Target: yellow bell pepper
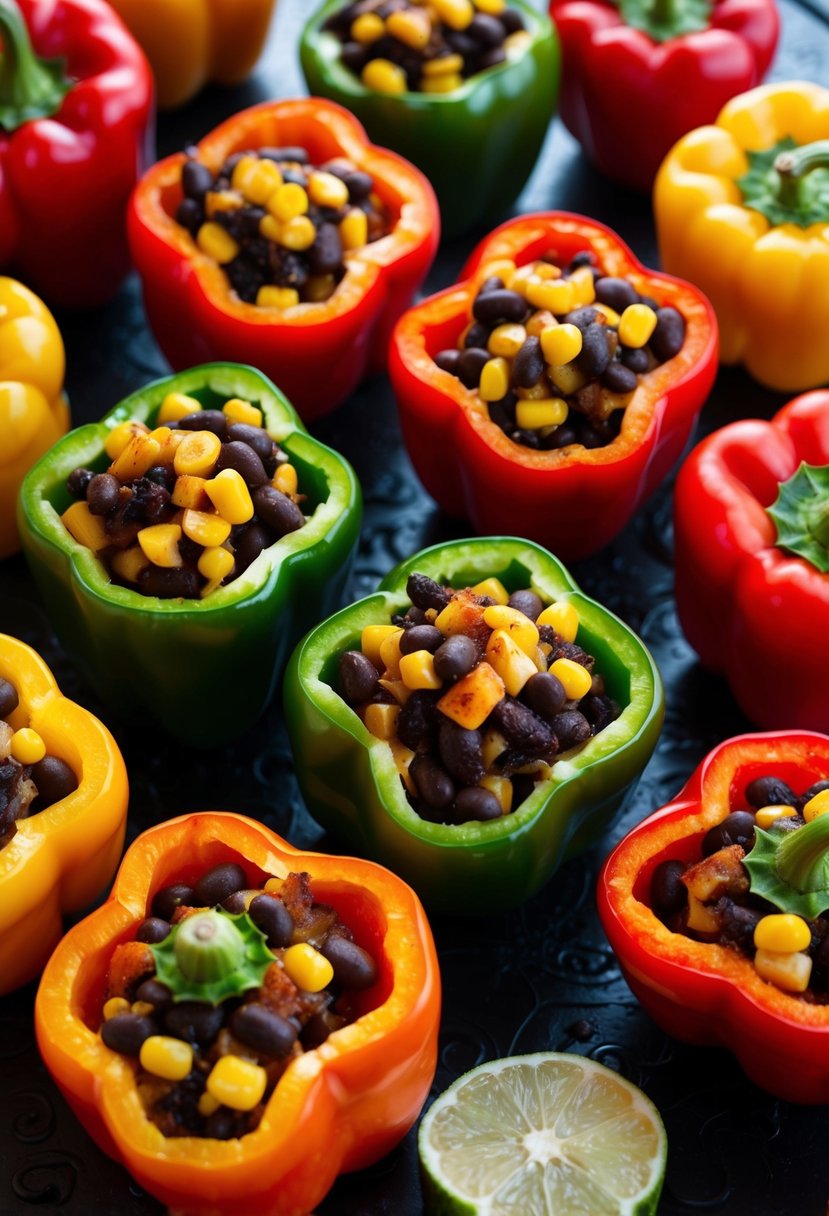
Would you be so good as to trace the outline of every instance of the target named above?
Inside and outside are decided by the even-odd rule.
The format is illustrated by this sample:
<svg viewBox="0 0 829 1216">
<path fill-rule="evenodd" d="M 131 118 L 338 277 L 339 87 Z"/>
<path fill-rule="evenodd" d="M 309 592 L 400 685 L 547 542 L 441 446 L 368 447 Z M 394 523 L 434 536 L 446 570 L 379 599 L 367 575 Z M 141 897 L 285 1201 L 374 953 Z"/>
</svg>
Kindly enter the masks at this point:
<svg viewBox="0 0 829 1216">
<path fill-rule="evenodd" d="M 228 85 L 240 84 L 249 75 L 262 50 L 276 0 L 110 0 L 149 59 L 155 79 L 157 102 L 160 109 L 174 109 L 189 101 L 207 82 Z"/>
<path fill-rule="evenodd" d="M 698 128 L 680 139 L 663 162 L 655 183 L 654 208 L 661 258 L 666 271 L 696 283 L 711 299 L 719 321 L 721 358 L 724 363 L 742 362 L 756 379 L 775 390 L 799 391 L 829 382 L 829 148 L 829 90 L 808 82 L 768 84 L 736 97 L 723 108 L 714 125 Z"/>
<path fill-rule="evenodd" d="M 17 495 L 24 476 L 37 460 L 67 431 L 69 424 L 68 404 L 62 392 L 65 362 L 63 342 L 54 318 L 37 296 L 15 280 L 0 276 L 0 559 L 15 552 L 20 548 L 15 517 Z"/>
</svg>

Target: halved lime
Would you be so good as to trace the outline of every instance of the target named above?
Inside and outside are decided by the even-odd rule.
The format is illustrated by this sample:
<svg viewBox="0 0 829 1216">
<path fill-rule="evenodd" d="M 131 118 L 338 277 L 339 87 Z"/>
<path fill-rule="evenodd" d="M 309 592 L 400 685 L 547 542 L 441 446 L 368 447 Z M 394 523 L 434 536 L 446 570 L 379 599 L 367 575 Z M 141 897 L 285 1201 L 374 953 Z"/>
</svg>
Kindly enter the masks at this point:
<svg viewBox="0 0 829 1216">
<path fill-rule="evenodd" d="M 429 1212 L 481 1216 L 654 1216 L 665 1173 L 667 1140 L 659 1112 L 639 1089 L 603 1065 L 575 1054 L 540 1053 L 486 1062 L 460 1078 L 436 1100 L 421 1123 L 419 1145 Z"/>
</svg>

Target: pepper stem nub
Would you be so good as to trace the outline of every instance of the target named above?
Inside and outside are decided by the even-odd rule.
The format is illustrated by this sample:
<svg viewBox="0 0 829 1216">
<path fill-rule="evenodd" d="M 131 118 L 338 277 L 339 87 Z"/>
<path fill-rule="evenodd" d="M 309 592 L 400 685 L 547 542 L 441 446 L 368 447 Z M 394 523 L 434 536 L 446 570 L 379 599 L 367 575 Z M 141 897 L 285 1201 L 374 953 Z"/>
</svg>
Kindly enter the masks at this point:
<svg viewBox="0 0 829 1216">
<path fill-rule="evenodd" d="M 245 942 L 232 920 L 213 910 L 191 916 L 182 921 L 175 938 L 175 957 L 179 970 L 187 979 L 200 983 L 210 983 L 236 971 L 245 958 Z"/>
<path fill-rule="evenodd" d="M 28 121 L 52 116 L 59 110 L 66 95 L 74 83 L 66 77 L 64 60 L 45 60 L 35 54 L 26 24 L 16 0 L 0 0 L 0 128 L 9 134 Z"/>
<path fill-rule="evenodd" d="M 803 894 L 821 891 L 829 891 L 829 815 L 822 814 L 803 826 L 784 835 L 777 847 L 776 866 L 779 877 L 789 886 Z"/>
<path fill-rule="evenodd" d="M 711 0 L 617 0 L 621 18 L 624 23 L 648 35 L 654 42 L 661 43 L 708 28 L 710 24 Z"/>
<path fill-rule="evenodd" d="M 782 206 L 798 209 L 802 202 L 802 183 L 807 174 L 816 169 L 829 168 L 829 140 L 821 140 L 795 148 L 782 151 L 776 156 L 773 166 L 779 180 L 779 200 Z"/>
<path fill-rule="evenodd" d="M 823 574 L 829 572 L 829 466 L 812 466 L 802 462 L 794 475 L 780 485 L 777 500 L 767 511 L 777 530 L 776 546 L 807 561 Z"/>
</svg>

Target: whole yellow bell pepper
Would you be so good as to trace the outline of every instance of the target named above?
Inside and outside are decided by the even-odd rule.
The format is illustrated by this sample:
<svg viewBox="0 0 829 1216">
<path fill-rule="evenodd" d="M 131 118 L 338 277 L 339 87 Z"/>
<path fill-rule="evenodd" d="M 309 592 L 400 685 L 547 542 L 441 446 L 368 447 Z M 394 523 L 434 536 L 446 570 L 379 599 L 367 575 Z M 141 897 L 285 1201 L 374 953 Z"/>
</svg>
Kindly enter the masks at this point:
<svg viewBox="0 0 829 1216">
<path fill-rule="evenodd" d="M 262 50 L 276 0 L 110 0 L 147 56 L 155 76 L 157 104 L 161 109 L 172 109 L 184 104 L 209 82 L 225 85 L 239 84 L 249 75 Z"/>
<path fill-rule="evenodd" d="M 68 404 L 62 392 L 65 363 L 64 346 L 56 322 L 47 308 L 33 292 L 11 278 L 0 276 L 0 558 L 8 556 L 20 548 L 15 518 L 17 495 L 24 476 L 37 460 L 67 431 L 69 424 Z"/>
<path fill-rule="evenodd" d="M 664 160 L 655 183 L 654 210 L 663 269 L 698 285 L 710 297 L 719 321 L 721 358 L 724 363 L 743 363 L 758 381 L 780 391 L 800 391 L 829 382 L 829 91 L 809 82 L 764 85 L 732 99 L 723 109 L 714 125 L 698 128 L 681 139 Z"/>
</svg>

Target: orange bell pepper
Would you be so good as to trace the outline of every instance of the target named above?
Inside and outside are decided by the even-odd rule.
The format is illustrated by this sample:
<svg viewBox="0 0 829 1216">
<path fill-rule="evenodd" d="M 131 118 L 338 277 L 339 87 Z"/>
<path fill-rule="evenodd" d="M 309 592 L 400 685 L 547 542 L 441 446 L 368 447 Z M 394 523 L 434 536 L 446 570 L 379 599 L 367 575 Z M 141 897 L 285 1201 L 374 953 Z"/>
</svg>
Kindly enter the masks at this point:
<svg viewBox="0 0 829 1216">
<path fill-rule="evenodd" d="M 341 1171 L 359 1169 L 377 1160 L 395 1146 L 414 1122 L 429 1091 L 435 1070 L 440 997 L 437 961 L 429 927 L 417 897 L 399 878 L 371 862 L 297 851 L 263 825 L 233 814 L 210 812 L 178 818 L 146 831 L 127 852 L 108 902 L 68 933 L 44 972 L 35 1007 L 38 1042 L 48 1068 L 89 1133 L 106 1152 L 123 1162 L 141 1185 L 181 1216 L 304 1216 L 315 1208 Z M 107 1048 L 98 1034 L 108 967 L 115 945 L 133 937 L 156 891 L 174 881 L 190 881 L 225 860 L 241 863 L 253 885 L 301 869 L 310 874 L 315 897 L 333 906 L 378 964 L 378 983 L 355 996 L 358 1019 L 332 1034 L 321 1046 L 294 1059 L 277 1084 L 257 1128 L 240 1139 L 225 1141 L 190 1136 L 167 1138 L 145 1115 L 130 1061 Z"/>
<path fill-rule="evenodd" d="M 49 753 L 61 757 L 74 771 L 80 783 L 71 794 L 39 812 L 19 821 L 16 833 L 0 852 L 0 996 L 37 976 L 62 933 L 62 914 L 83 909 L 102 891 L 114 873 L 122 850 L 128 799 L 127 773 L 120 752 L 110 733 L 91 713 L 62 695 L 48 666 L 33 649 L 15 638 L 0 634 L 0 678 L 9 680 L 17 690 L 20 703 L 8 721 L 16 730 L 28 725 L 42 736 Z"/>
</svg>

